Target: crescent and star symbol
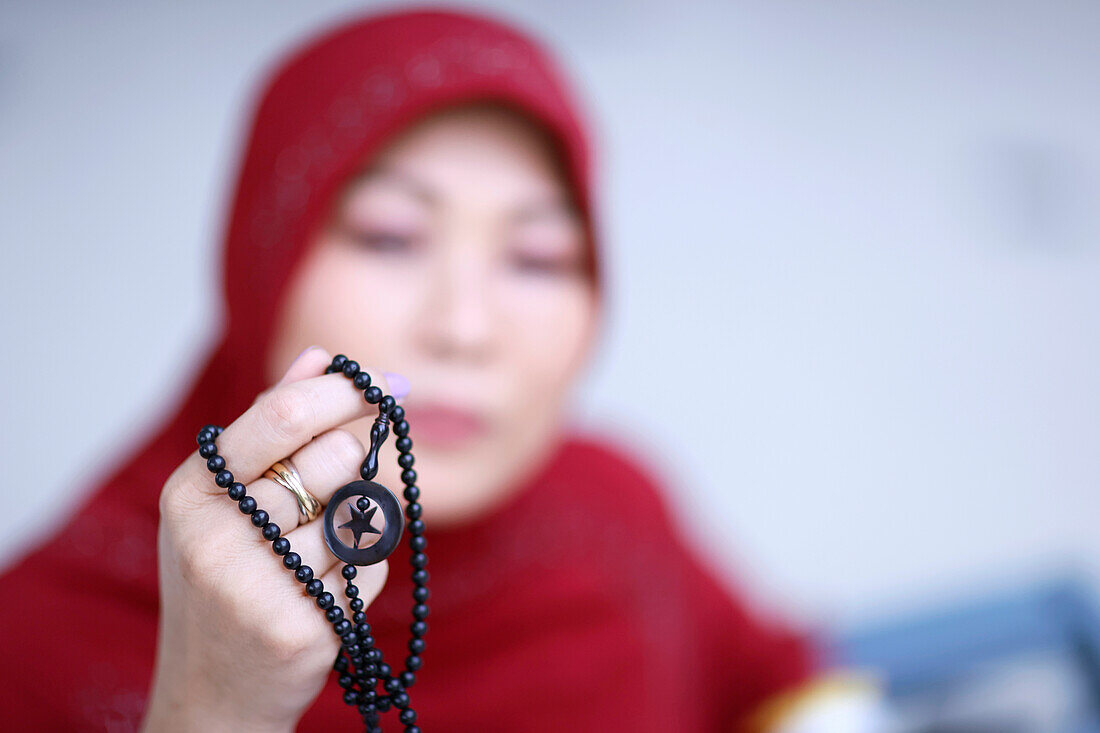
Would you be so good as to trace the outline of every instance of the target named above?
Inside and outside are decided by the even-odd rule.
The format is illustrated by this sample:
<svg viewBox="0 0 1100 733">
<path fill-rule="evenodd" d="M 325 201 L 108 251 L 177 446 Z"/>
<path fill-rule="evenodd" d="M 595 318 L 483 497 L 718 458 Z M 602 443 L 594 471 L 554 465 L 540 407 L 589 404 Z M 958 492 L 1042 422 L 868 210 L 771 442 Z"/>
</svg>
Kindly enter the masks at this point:
<svg viewBox="0 0 1100 733">
<path fill-rule="evenodd" d="M 354 548 L 358 549 L 362 535 L 366 533 L 373 534 L 381 534 L 381 531 L 377 529 L 372 525 L 371 520 L 377 509 L 377 505 L 371 507 L 365 512 L 359 510 L 352 504 L 348 504 L 351 514 L 352 519 L 339 526 L 339 528 L 350 528 L 354 535 Z"/>
</svg>

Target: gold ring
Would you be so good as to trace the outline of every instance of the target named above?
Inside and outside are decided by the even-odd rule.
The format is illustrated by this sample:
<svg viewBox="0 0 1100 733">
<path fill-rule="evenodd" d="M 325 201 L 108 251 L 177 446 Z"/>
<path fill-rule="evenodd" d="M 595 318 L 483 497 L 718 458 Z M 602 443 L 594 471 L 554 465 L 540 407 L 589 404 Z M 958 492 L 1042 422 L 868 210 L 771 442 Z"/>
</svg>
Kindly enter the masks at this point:
<svg viewBox="0 0 1100 733">
<path fill-rule="evenodd" d="M 264 473 L 263 477 L 270 479 L 284 487 L 295 496 L 300 513 L 305 517 L 306 521 L 310 521 L 317 517 L 323 508 L 321 502 L 304 487 L 300 475 L 289 459 L 285 459 L 275 463 Z"/>
</svg>

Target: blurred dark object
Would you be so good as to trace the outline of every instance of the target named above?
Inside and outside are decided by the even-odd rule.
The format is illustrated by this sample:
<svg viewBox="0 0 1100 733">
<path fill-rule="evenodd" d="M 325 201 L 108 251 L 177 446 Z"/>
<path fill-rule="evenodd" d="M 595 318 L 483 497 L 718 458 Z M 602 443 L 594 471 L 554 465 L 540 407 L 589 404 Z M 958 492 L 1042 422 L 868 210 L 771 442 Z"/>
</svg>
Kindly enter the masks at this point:
<svg viewBox="0 0 1100 733">
<path fill-rule="evenodd" d="M 833 653 L 838 661 L 849 666 L 876 669 L 887 681 L 889 699 L 901 723 L 900 730 L 910 733 L 1085 733 L 1100 731 L 1100 618 L 1095 601 L 1082 580 L 1060 579 L 941 607 L 844 634 Z"/>
</svg>

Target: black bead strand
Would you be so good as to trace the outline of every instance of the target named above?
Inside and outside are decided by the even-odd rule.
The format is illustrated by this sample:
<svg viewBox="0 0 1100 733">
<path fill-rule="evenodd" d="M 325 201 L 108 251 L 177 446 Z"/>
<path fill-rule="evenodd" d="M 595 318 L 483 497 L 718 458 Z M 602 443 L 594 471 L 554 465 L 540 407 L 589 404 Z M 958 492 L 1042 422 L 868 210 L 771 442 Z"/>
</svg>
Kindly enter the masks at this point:
<svg viewBox="0 0 1100 733">
<path fill-rule="evenodd" d="M 264 539 L 271 542 L 273 552 L 315 600 L 341 641 L 341 647 L 333 666 L 344 694 L 344 701 L 358 712 L 368 733 L 380 732 L 380 714 L 396 708 L 406 733 L 421 733 L 407 690 L 416 680 L 415 672 L 421 668 L 427 630 L 428 597 L 424 528 L 412 452 L 412 443 L 404 409 L 372 383 L 371 377 L 356 362 L 339 353 L 332 360 L 325 374 L 340 373 L 353 382 L 369 404 L 378 404 L 380 412 L 392 421 L 407 506 L 411 575 L 414 586 L 410 637 L 404 671 L 396 675 L 377 647 L 363 609 L 365 605 L 354 582 L 357 572 L 355 565 L 345 565 L 341 572 L 346 581 L 345 594 L 353 613 L 352 621 L 345 618 L 333 595 L 291 549 L 290 543 L 252 496 L 247 495 L 245 486 L 235 480 L 223 457 L 218 454 L 216 440 L 224 428 L 212 424 L 203 426 L 196 436 L 199 451 L 216 483 L 260 531 Z M 381 684 L 385 694 L 376 689 Z"/>
</svg>

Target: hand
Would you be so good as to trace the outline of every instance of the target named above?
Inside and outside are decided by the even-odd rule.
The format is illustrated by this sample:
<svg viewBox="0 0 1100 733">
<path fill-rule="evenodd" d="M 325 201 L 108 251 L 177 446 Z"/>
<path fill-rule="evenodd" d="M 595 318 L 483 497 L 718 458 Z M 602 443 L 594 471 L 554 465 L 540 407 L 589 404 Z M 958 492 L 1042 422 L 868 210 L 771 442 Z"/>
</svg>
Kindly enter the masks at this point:
<svg viewBox="0 0 1100 733">
<path fill-rule="evenodd" d="M 205 461 L 196 451 L 175 470 L 161 491 L 158 551 L 161 609 L 154 683 L 144 726 L 146 730 L 181 730 L 290 731 L 321 690 L 339 649 L 339 640 L 317 605 L 235 503 L 215 483 Z M 342 566 L 324 544 L 321 517 L 302 524 L 293 494 L 261 474 L 273 463 L 290 456 L 306 488 L 324 504 L 343 485 L 355 479 L 367 451 L 357 438 L 339 427 L 374 410 L 342 374 L 323 375 L 332 356 L 316 347 L 299 355 L 279 384 L 266 391 L 216 439 L 219 456 L 274 523 L 339 604 L 344 604 Z M 359 569 L 356 581 L 368 606 L 384 585 L 388 567 L 385 562 Z M 389 392 L 380 370 L 366 369 L 376 385 Z"/>
</svg>

